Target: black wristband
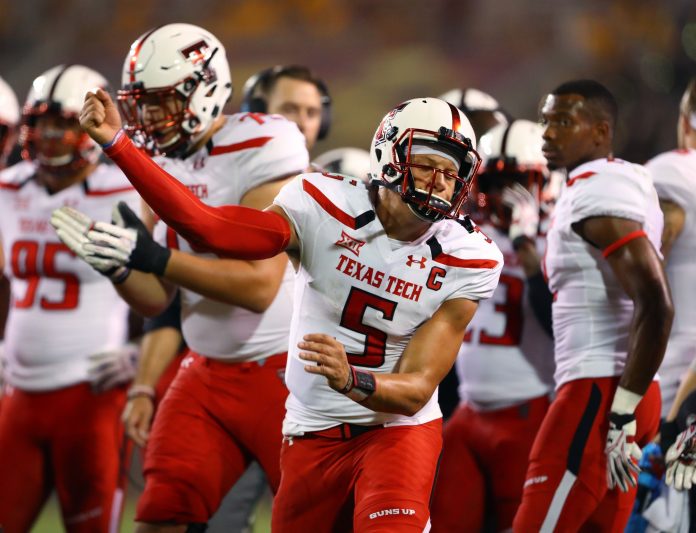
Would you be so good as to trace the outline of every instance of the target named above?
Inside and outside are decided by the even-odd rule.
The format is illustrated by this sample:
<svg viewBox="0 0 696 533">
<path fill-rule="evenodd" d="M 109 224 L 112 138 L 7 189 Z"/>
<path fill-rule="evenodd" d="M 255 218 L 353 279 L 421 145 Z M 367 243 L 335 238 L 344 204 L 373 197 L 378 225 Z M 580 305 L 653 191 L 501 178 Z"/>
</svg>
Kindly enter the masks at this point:
<svg viewBox="0 0 696 533">
<path fill-rule="evenodd" d="M 165 272 L 167 265 L 172 253 L 170 249 L 166 247 L 160 246 L 153 247 L 152 248 L 152 267 L 151 272 L 159 276 L 163 276 Z"/>
<path fill-rule="evenodd" d="M 376 388 L 376 380 L 374 375 L 372 372 L 354 369 L 354 388 L 357 388 L 369 396 L 375 392 Z"/>
<path fill-rule="evenodd" d="M 660 442 L 659 442 L 663 455 L 666 455 L 667 450 L 674 444 L 680 431 L 676 420 L 671 421 L 662 421 L 660 427 Z"/>
</svg>

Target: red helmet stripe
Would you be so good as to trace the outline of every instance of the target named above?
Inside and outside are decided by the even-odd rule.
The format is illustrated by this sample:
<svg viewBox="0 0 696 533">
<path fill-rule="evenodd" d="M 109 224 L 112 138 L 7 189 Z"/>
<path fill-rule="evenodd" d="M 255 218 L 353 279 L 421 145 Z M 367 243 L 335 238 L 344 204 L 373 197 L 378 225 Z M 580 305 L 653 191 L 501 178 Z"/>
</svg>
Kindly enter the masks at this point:
<svg viewBox="0 0 696 533">
<path fill-rule="evenodd" d="M 129 70 L 130 80 L 131 84 L 135 82 L 135 70 L 138 56 L 144 43 L 159 27 L 155 27 L 143 36 L 140 40 L 133 48 L 134 48 L 130 58 Z"/>
<path fill-rule="evenodd" d="M 449 103 L 448 104 L 449 106 L 451 111 L 452 117 L 452 130 L 458 132 L 461 124 L 460 112 L 459 111 L 455 106 Z"/>
</svg>

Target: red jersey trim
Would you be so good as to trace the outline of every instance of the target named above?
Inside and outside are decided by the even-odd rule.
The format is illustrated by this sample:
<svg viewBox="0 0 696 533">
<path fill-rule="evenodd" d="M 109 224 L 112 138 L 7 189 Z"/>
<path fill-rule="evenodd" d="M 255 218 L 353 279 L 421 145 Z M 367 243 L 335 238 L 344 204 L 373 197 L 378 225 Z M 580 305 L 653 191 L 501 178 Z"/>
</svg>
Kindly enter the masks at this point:
<svg viewBox="0 0 696 533">
<path fill-rule="evenodd" d="M 572 178 L 567 181 L 567 186 L 569 187 L 573 185 L 577 180 L 586 179 L 596 174 L 596 172 L 592 171 L 587 171 Z"/>
<path fill-rule="evenodd" d="M 463 259 L 444 253 L 441 246 L 436 237 L 433 236 L 425 243 L 430 247 L 432 260 L 436 262 L 447 266 L 465 268 L 491 269 L 496 267 L 498 265 L 498 261 L 486 259 Z"/>
<path fill-rule="evenodd" d="M 465 268 L 488 269 L 494 268 L 498 265 L 498 261 L 482 259 L 462 259 L 442 252 L 441 254 L 433 258 L 433 261 L 448 266 Z"/>
<path fill-rule="evenodd" d="M 214 156 L 232 152 L 261 147 L 268 143 L 274 137 L 257 137 L 259 138 L 254 138 L 241 142 L 228 145 L 215 146 L 210 150 L 210 155 Z"/>
<path fill-rule="evenodd" d="M 105 196 L 127 192 L 135 190 L 134 186 L 125 186 L 120 188 L 97 190 L 86 190 L 86 196 Z"/>
<path fill-rule="evenodd" d="M 303 190 L 309 194 L 327 213 L 340 222 L 352 229 L 359 229 L 375 219 L 375 215 L 374 211 L 367 211 L 356 217 L 351 216 L 332 203 L 330 199 L 323 194 L 319 189 L 307 180 L 303 180 Z"/>
<path fill-rule="evenodd" d="M 18 190 L 23 186 L 20 184 L 4 183 L 0 183 L 0 189 L 13 190 Z"/>
<path fill-rule="evenodd" d="M 604 259 L 617 250 L 631 241 L 643 237 L 647 237 L 647 233 L 643 230 L 637 230 L 632 232 L 631 232 L 615 241 L 615 242 L 606 247 L 602 252 Z"/>
</svg>

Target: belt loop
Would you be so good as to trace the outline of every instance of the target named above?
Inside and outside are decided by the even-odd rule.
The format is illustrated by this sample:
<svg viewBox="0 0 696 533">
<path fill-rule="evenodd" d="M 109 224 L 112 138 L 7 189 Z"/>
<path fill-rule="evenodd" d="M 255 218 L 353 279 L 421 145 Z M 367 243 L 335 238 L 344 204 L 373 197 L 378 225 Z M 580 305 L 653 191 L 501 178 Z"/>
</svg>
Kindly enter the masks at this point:
<svg viewBox="0 0 696 533">
<path fill-rule="evenodd" d="M 346 440 L 350 439 L 351 435 L 350 434 L 350 429 L 348 425 L 344 423 L 340 425 L 341 436 L 342 440 Z"/>
</svg>

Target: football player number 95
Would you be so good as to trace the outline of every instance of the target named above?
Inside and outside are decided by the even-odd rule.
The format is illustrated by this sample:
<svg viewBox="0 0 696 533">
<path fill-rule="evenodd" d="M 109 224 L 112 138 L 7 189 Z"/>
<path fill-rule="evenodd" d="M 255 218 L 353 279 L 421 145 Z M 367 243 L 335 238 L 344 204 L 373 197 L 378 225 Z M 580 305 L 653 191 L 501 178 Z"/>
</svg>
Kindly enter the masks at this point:
<svg viewBox="0 0 696 533">
<path fill-rule="evenodd" d="M 79 278 L 73 273 L 58 271 L 55 266 L 55 259 L 57 255 L 62 254 L 74 255 L 63 243 L 40 243 L 36 241 L 21 240 L 14 242 L 11 251 L 11 267 L 15 278 L 26 280 L 27 286 L 24 296 L 13 299 L 13 307 L 18 308 L 29 308 L 37 304 L 44 310 L 51 311 L 75 309 L 78 305 L 80 285 Z M 62 297 L 52 299 L 47 296 L 41 296 L 37 294 L 41 277 L 54 279 L 62 281 L 64 285 Z"/>
<path fill-rule="evenodd" d="M 363 323 L 364 314 L 368 307 L 381 312 L 384 320 L 392 321 L 397 306 L 397 302 L 385 299 L 352 286 L 343 311 L 340 326 L 365 335 L 365 346 L 362 354 L 347 353 L 348 362 L 352 365 L 375 368 L 382 366 L 384 363 L 387 337 L 386 333 L 376 328 Z"/>
</svg>

